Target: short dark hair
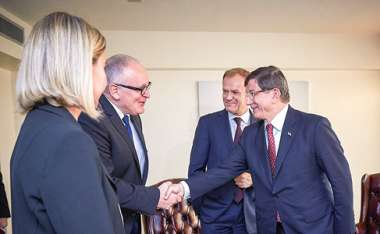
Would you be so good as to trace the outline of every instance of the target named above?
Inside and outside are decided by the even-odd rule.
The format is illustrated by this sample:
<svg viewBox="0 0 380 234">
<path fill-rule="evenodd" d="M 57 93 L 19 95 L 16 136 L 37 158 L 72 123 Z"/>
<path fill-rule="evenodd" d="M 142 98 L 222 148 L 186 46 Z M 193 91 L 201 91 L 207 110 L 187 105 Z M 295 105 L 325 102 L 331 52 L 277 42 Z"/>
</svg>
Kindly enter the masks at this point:
<svg viewBox="0 0 380 234">
<path fill-rule="evenodd" d="M 280 69 L 274 66 L 269 66 L 265 67 L 262 67 L 258 68 L 250 73 L 247 77 L 245 81 L 245 86 L 247 86 L 248 82 L 253 79 L 257 81 L 258 86 L 263 90 L 270 90 L 276 88 L 280 90 L 281 96 L 281 100 L 287 102 L 289 102 L 290 98 L 289 90 L 287 81 L 284 75 Z"/>
<path fill-rule="evenodd" d="M 240 75 L 241 76 L 245 79 L 249 74 L 249 71 L 246 70 L 242 68 L 236 67 L 238 68 L 233 68 L 226 71 L 225 72 L 223 76 L 223 80 L 227 77 L 232 77 L 236 75 Z"/>
</svg>

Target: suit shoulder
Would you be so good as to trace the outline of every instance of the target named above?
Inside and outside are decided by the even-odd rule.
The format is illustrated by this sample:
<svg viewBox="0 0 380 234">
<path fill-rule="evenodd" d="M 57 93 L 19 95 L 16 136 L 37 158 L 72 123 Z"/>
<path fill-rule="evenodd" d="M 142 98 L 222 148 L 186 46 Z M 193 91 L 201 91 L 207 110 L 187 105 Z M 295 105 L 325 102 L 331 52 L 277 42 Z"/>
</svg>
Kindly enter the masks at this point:
<svg viewBox="0 0 380 234">
<path fill-rule="evenodd" d="M 79 116 L 78 121 L 78 122 L 83 130 L 87 133 L 91 135 L 92 132 L 107 132 L 108 127 L 106 127 L 110 125 L 110 120 L 108 116 L 104 113 L 100 116 L 98 120 L 96 120 L 88 116 L 87 114 L 83 113 Z"/>
<path fill-rule="evenodd" d="M 200 117 L 200 120 L 204 121 L 207 120 L 205 121 L 209 120 L 212 120 L 219 117 L 224 115 L 226 111 L 225 110 L 222 110 L 215 112 L 204 115 Z"/>
<path fill-rule="evenodd" d="M 323 120 L 325 121 L 328 120 L 326 117 L 316 114 L 304 112 L 296 110 L 295 109 L 295 113 L 300 116 L 299 117 L 307 122 L 312 123 L 318 123 Z"/>
<path fill-rule="evenodd" d="M 44 133 L 43 132 L 44 137 L 54 139 L 56 140 L 52 141 L 59 145 L 63 142 L 67 141 L 70 138 L 69 142 L 72 144 L 80 146 L 80 145 L 85 144 L 92 142 L 91 138 L 88 136 L 78 124 L 70 124 L 64 123 L 60 122 L 62 123 L 55 123 L 54 126 L 46 126 Z"/>
<path fill-rule="evenodd" d="M 65 119 L 54 117 L 50 117 L 37 120 L 28 118 L 24 123 L 19 135 L 12 158 L 13 157 L 17 158 L 17 161 L 22 158 L 28 158 L 28 160 L 37 161 L 44 161 L 49 158 L 56 158 L 60 156 L 56 153 L 61 149 L 77 148 L 85 150 L 82 152 L 88 152 L 91 147 L 88 147 L 94 144 L 92 140 L 81 128 L 77 123 L 72 120 Z M 33 157 L 29 157 L 28 155 L 33 155 Z"/>
<path fill-rule="evenodd" d="M 74 132 L 81 131 L 80 126 L 72 119 L 58 115 L 44 112 L 39 112 L 35 111 L 37 112 L 32 112 L 27 115 L 26 119 L 23 124 L 23 128 L 29 129 L 26 131 L 32 134 L 35 133 L 57 135 L 62 135 L 69 132 Z"/>
</svg>

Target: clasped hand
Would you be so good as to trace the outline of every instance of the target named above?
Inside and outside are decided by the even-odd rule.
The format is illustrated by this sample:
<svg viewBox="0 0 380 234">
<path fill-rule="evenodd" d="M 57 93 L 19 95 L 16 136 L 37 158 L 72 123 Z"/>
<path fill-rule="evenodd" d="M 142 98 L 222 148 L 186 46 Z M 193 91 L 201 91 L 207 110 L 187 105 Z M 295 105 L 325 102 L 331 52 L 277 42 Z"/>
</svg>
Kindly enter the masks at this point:
<svg viewBox="0 0 380 234">
<path fill-rule="evenodd" d="M 254 185 L 252 179 L 251 174 L 247 172 L 244 172 L 238 176 L 234 178 L 235 183 L 239 188 L 243 189 L 248 188 Z"/>
<path fill-rule="evenodd" d="M 168 209 L 173 205 L 178 203 L 182 201 L 183 197 L 183 193 L 177 192 L 178 190 L 177 186 L 183 187 L 179 184 L 173 184 L 170 182 L 165 182 L 158 187 L 160 191 L 160 196 L 159 201 L 157 207 L 163 209 Z"/>
</svg>

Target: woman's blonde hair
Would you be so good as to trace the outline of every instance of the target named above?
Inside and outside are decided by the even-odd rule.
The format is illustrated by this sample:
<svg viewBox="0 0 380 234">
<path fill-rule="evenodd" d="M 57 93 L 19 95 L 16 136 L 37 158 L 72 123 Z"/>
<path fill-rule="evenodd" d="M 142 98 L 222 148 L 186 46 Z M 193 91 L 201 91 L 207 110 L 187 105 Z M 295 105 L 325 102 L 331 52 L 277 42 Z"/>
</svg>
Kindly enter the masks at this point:
<svg viewBox="0 0 380 234">
<path fill-rule="evenodd" d="M 96 63 L 100 55 L 105 51 L 106 43 L 105 39 L 101 33 L 81 18 L 62 12 L 56 12 L 48 15 L 43 18 L 35 24 L 26 42 L 18 74 L 18 78 L 16 84 L 16 94 L 18 103 L 22 112 L 26 112 L 30 110 L 37 104 L 45 101 L 54 106 L 73 107 L 79 108 L 93 118 L 97 118 L 99 115 L 95 105 L 93 91 L 92 65 Z"/>
</svg>

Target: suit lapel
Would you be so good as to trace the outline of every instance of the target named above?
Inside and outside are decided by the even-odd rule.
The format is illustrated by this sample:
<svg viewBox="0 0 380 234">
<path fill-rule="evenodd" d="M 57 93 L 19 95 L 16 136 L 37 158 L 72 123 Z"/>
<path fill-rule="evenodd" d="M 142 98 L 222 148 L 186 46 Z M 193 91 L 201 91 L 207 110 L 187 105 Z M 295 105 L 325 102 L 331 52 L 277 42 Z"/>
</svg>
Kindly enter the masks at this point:
<svg viewBox="0 0 380 234">
<path fill-rule="evenodd" d="M 100 103 L 104 112 L 109 118 L 116 131 L 120 134 L 127 144 L 131 151 L 137 168 L 141 178 L 142 178 L 138 157 L 132 139 L 129 137 L 127 129 L 126 129 L 116 111 L 106 97 L 102 95 L 100 99 Z"/>
<path fill-rule="evenodd" d="M 296 127 L 297 117 L 296 112 L 292 107 L 291 109 L 290 105 L 286 115 L 284 124 L 282 129 L 281 136 L 280 144 L 278 150 L 276 161 L 275 172 L 275 177 L 277 176 L 285 159 L 290 148 L 294 140 L 297 129 Z"/>
<path fill-rule="evenodd" d="M 228 142 L 228 146 L 232 151 L 233 143 L 233 138 L 232 138 L 230 122 L 229 120 L 228 113 L 226 110 L 223 110 L 223 112 L 221 114 L 222 125 L 220 126 L 225 126 L 224 128 L 222 127 L 220 128 L 223 130 L 223 134 L 227 140 L 226 142 Z"/>
<path fill-rule="evenodd" d="M 138 116 L 131 116 L 131 120 L 138 135 L 144 151 L 145 162 L 143 170 L 143 174 L 142 179 L 143 177 L 144 185 L 146 183 L 149 166 L 149 162 L 147 153 L 147 149 L 145 143 L 144 137 L 142 131 L 141 121 L 140 121 Z"/>
</svg>

